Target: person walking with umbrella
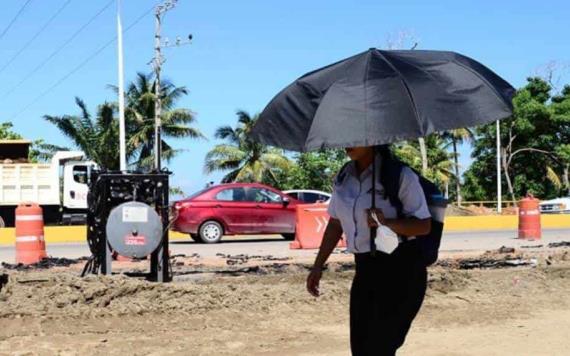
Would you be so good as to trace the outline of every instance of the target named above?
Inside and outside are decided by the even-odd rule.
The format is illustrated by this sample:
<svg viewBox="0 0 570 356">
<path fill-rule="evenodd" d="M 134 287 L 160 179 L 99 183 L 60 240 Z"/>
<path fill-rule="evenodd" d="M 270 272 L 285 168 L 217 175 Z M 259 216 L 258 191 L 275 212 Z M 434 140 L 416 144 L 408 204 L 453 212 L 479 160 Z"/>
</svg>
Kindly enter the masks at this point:
<svg viewBox="0 0 570 356">
<path fill-rule="evenodd" d="M 379 183 L 375 191 L 377 208 L 375 219 L 371 210 L 372 178 L 372 164 L 374 159 L 378 160 L 377 165 L 381 169 L 381 153 L 375 154 L 375 147 L 358 147 L 345 149 L 351 161 L 339 174 L 335 182 L 333 194 L 328 209 L 330 218 L 319 253 L 307 280 L 307 289 L 312 296 L 319 297 L 319 287 L 323 266 L 344 232 L 347 238 L 347 250 L 355 254 L 356 272 L 351 290 L 350 311 L 351 348 L 354 355 L 393 355 L 398 347 L 402 345 L 413 320 L 420 308 L 425 294 L 427 283 L 427 272 L 422 260 L 415 236 L 426 235 L 430 230 L 431 216 L 417 175 L 410 169 L 403 169 L 399 195 L 405 217 L 398 220 L 395 208 L 383 195 L 383 188 Z M 383 253 L 371 254 L 370 232 L 369 227 L 379 227 L 378 223 L 405 237 L 391 254 Z"/>
<path fill-rule="evenodd" d="M 394 182 L 376 181 L 387 170 L 390 153 L 386 144 L 425 136 L 434 132 L 478 125 L 507 117 L 512 114 L 513 87 L 479 62 L 456 53 L 440 51 L 385 51 L 372 48 L 362 53 L 304 75 L 279 93 L 265 108 L 252 131 L 252 138 L 262 143 L 296 151 L 304 151 L 328 148 L 344 148 L 351 161 L 337 174 L 328 211 L 331 217 L 313 267 L 307 279 L 307 288 L 310 294 L 318 298 L 322 269 L 343 233 L 346 237 L 348 251 L 354 253 L 356 269 L 350 296 L 350 339 L 352 355 L 393 355 L 404 342 L 412 322 L 419 310 L 425 295 L 427 280 L 426 266 L 422 259 L 422 245 L 418 239 L 432 229 L 430 215 L 418 176 L 410 168 L 404 167 L 398 177 L 397 199 L 402 203 L 398 210 L 386 196 L 385 186 L 392 186 Z"/>
</svg>

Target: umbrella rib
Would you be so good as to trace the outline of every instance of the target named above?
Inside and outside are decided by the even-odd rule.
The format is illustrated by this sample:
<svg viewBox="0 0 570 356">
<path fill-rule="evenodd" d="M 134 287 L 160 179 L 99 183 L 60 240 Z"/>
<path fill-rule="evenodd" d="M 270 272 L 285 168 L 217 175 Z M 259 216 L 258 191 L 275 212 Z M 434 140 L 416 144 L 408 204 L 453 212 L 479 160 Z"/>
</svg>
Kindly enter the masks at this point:
<svg viewBox="0 0 570 356">
<path fill-rule="evenodd" d="M 382 58 L 399 77 L 406 90 L 407 94 L 412 106 L 414 114 L 415 115 L 417 120 L 420 125 L 420 129 L 422 135 L 423 133 L 423 124 L 422 126 L 423 121 L 420 117 L 412 94 L 410 88 L 401 72 L 397 70 L 397 69 L 384 55 L 381 50 L 376 51 L 379 53 Z"/>
<path fill-rule="evenodd" d="M 496 86 L 491 85 L 487 80 L 476 71 L 467 66 L 460 62 L 455 60 L 452 62 L 458 65 L 467 70 L 476 76 L 487 85 L 499 100 L 508 110 L 508 111 L 512 111 L 512 110 L 507 103 L 505 103 L 504 99 L 497 91 L 495 87 Z"/>
</svg>

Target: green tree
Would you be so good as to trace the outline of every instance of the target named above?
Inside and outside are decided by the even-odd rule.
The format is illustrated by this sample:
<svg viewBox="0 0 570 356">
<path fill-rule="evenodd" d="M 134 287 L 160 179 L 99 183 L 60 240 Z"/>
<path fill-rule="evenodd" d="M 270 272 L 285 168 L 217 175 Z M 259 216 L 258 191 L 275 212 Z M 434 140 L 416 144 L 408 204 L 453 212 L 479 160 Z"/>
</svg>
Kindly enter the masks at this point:
<svg viewBox="0 0 570 356">
<path fill-rule="evenodd" d="M 324 150 L 322 151 L 296 154 L 294 163 L 289 170 L 280 172 L 278 179 L 277 187 L 283 190 L 296 189 L 313 189 L 328 192 L 332 192 L 333 181 L 335 176 L 347 161 L 347 157 L 344 150 Z"/>
<path fill-rule="evenodd" d="M 127 126 L 127 136 L 129 152 L 132 158 L 132 164 L 138 169 L 148 170 L 152 167 L 154 159 L 153 153 L 155 132 L 155 104 L 156 100 L 155 89 L 156 82 L 152 74 L 146 74 L 138 72 L 135 80 L 127 85 L 125 111 Z M 197 122 L 195 117 L 189 109 L 176 107 L 178 101 L 189 93 L 185 87 L 178 87 L 167 80 L 161 80 L 161 117 L 162 127 L 161 136 L 162 158 L 168 162 L 181 151 L 173 148 L 165 139 L 172 138 L 180 138 L 201 139 L 205 138 L 198 128 L 191 126 Z M 119 90 L 114 86 L 109 86 L 116 91 Z"/>
<path fill-rule="evenodd" d="M 229 171 L 222 180 L 223 183 L 234 182 L 263 182 L 274 184 L 278 183 L 278 174 L 289 169 L 291 164 L 289 160 L 280 149 L 269 147 L 251 140 L 248 135 L 259 115 L 252 116 L 246 112 L 241 110 L 236 113 L 238 117 L 238 123 L 236 127 L 226 126 L 220 127 L 216 130 L 215 137 L 219 139 L 226 140 L 227 143 L 217 145 L 206 154 L 204 169 L 207 174 L 217 171 Z"/>
<path fill-rule="evenodd" d="M 77 115 L 71 115 L 57 116 L 45 115 L 44 119 L 56 126 L 60 131 L 72 141 L 75 146 L 84 152 L 87 158 L 97 163 L 100 167 L 112 170 L 119 170 L 118 120 L 115 119 L 114 115 L 116 108 L 115 104 L 105 103 L 98 107 L 96 116 L 92 117 L 85 104 L 79 97 L 75 101 L 81 112 Z"/>
<path fill-rule="evenodd" d="M 553 123 L 558 128 L 557 135 L 559 142 L 554 149 L 554 153 L 556 156 L 561 172 L 559 176 L 561 176 L 559 188 L 565 191 L 566 194 L 570 194 L 570 85 L 566 85 L 559 95 L 552 97 L 552 102 L 551 106 Z"/>
<path fill-rule="evenodd" d="M 13 126 L 14 125 L 10 122 L 2 122 L 4 123 L 0 123 L 0 140 L 18 140 L 23 139 L 23 137 L 17 133 L 12 130 Z"/>
<path fill-rule="evenodd" d="M 512 200 L 525 195 L 527 191 L 532 191 L 535 195 L 545 199 L 557 196 L 560 192 L 561 185 L 557 177 L 563 177 L 560 181 L 566 181 L 565 174 L 569 162 L 566 155 L 566 146 L 570 137 L 570 102 L 567 97 L 570 89 L 563 90 L 562 94 L 551 98 L 551 86 L 541 78 L 529 78 L 526 86 L 519 90 L 513 100 L 514 109 L 513 116 L 500 122 L 501 159 L 502 173 L 505 177 L 503 189 L 509 194 Z M 494 200 L 496 188 L 496 170 L 495 166 L 496 154 L 495 144 L 496 138 L 496 129 L 494 123 L 477 128 L 473 154 L 474 162 L 465 175 L 466 196 L 471 200 Z"/>
</svg>

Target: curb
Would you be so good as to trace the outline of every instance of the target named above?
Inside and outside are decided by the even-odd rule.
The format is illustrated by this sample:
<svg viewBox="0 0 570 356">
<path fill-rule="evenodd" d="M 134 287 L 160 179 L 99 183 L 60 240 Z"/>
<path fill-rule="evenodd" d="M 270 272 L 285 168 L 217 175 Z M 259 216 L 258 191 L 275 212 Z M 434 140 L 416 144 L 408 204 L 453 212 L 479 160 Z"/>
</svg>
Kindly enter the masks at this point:
<svg viewBox="0 0 570 356">
<path fill-rule="evenodd" d="M 490 215 L 488 216 L 454 216 L 446 217 L 444 231 L 455 232 L 469 231 L 496 230 L 518 230 L 518 216 L 514 215 L 506 216 Z M 75 243 L 86 242 L 86 226 L 49 226 L 45 228 L 45 239 L 46 243 Z M 541 223 L 543 229 L 570 229 L 570 214 L 562 214 L 558 215 L 541 215 Z M 15 228 L 0 228 L 0 245 L 15 245 Z M 170 240 L 189 240 L 188 235 L 177 232 L 170 232 Z"/>
</svg>

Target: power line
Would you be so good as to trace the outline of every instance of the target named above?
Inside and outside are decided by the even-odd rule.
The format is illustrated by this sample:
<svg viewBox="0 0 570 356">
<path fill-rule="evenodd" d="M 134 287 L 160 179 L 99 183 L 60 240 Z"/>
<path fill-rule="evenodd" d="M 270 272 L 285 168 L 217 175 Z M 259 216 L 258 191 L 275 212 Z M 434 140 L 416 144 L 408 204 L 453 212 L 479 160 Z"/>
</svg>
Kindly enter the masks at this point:
<svg viewBox="0 0 570 356">
<path fill-rule="evenodd" d="M 14 17 L 6 27 L 0 35 L 0 39 L 2 39 L 19 17 L 23 12 L 27 6 L 32 0 L 27 0 L 22 6 Z"/>
<path fill-rule="evenodd" d="M 45 30 L 59 15 L 67 6 L 72 0 L 67 0 L 50 18 L 30 40 L 7 62 L 5 64 L 1 69 L 0 67 L 0 74 L 15 61 L 14 60 L 30 46 L 40 34 L 42 34 Z"/>
<path fill-rule="evenodd" d="M 64 42 L 43 61 L 37 66 L 29 73 L 17 84 L 5 93 L 0 99 L 0 100 L 5 99 L 15 91 L 24 83 L 40 70 L 52 59 L 60 52 L 80 34 L 86 28 L 96 19 L 108 8 L 113 4 L 115 0 L 111 0 L 105 5 L 93 16 L 83 25 L 71 36 Z"/>
<path fill-rule="evenodd" d="M 13 116 L 11 120 L 12 121 L 44 97 L 57 87 L 67 79 L 78 71 L 112 44 L 117 40 L 117 35 L 115 37 L 100 47 L 95 51 L 88 57 L 78 65 L 65 75 L 58 80 L 51 86 L 46 90 L 39 95 L 27 105 Z M 123 34 L 128 33 L 127 32 L 141 21 L 145 17 L 152 11 L 154 10 L 154 6 L 142 14 L 123 31 Z"/>
</svg>

